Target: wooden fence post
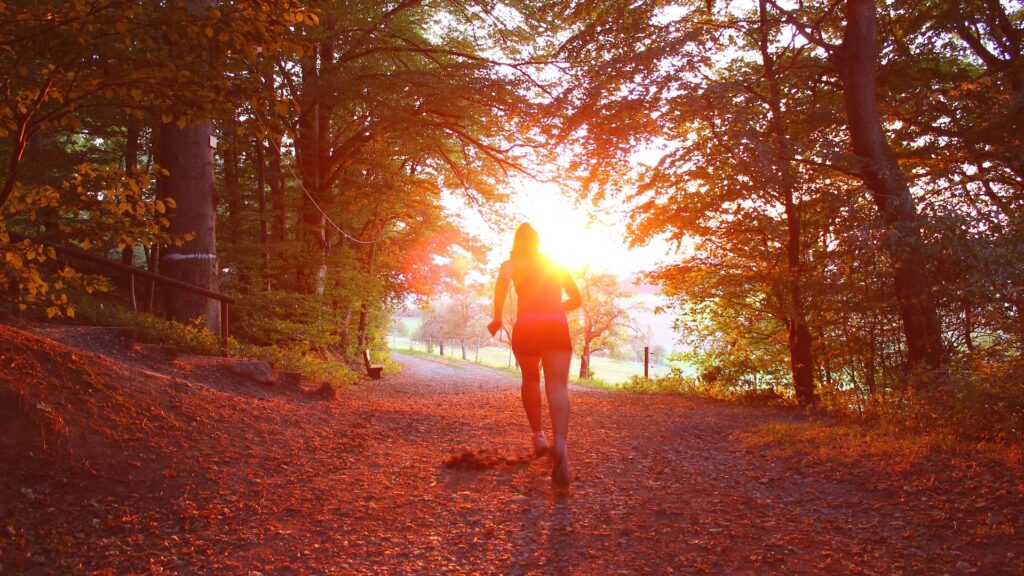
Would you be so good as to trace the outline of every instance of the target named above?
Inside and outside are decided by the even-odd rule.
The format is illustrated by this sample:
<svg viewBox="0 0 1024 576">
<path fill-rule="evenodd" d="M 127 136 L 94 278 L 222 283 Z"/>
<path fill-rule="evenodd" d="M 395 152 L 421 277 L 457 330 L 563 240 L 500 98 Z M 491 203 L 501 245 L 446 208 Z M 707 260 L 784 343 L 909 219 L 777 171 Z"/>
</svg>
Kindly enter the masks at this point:
<svg viewBox="0 0 1024 576">
<path fill-rule="evenodd" d="M 645 345 L 644 350 L 644 377 L 649 379 L 649 347 Z"/>
</svg>

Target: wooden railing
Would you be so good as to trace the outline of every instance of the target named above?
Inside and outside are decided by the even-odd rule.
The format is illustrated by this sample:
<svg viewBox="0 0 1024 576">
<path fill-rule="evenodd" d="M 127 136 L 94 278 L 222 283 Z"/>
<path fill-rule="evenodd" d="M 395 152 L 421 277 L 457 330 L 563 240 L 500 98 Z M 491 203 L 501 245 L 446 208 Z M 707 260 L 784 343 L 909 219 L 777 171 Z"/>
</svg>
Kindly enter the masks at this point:
<svg viewBox="0 0 1024 576">
<path fill-rule="evenodd" d="M 77 248 L 60 245 L 49 241 L 39 239 L 14 232 L 7 231 L 12 241 L 22 241 L 26 240 L 52 248 L 57 253 L 65 256 L 82 260 L 111 269 L 148 279 L 156 283 L 163 284 L 182 290 L 213 299 L 218 300 L 220 304 L 220 332 L 222 344 L 222 352 L 226 353 L 229 334 L 229 317 L 230 305 L 237 301 L 232 297 L 147 270 L 134 267 L 89 253 Z"/>
</svg>

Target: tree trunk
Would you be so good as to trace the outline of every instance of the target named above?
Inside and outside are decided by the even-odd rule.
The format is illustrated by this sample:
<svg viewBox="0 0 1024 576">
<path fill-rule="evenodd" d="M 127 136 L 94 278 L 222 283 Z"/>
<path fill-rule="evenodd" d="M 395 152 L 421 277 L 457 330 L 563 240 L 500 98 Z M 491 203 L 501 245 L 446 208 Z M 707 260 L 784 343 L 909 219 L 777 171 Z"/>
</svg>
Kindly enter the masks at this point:
<svg viewBox="0 0 1024 576">
<path fill-rule="evenodd" d="M 268 150 L 270 154 L 270 159 L 268 169 L 268 183 L 271 194 L 272 215 L 270 235 L 274 244 L 281 245 L 286 239 L 287 213 L 285 178 L 282 168 L 281 140 L 274 136 L 274 139 L 268 142 Z"/>
<path fill-rule="evenodd" d="M 26 113 L 15 126 L 10 137 L 12 144 L 9 156 L 8 167 L 2 188 L 0 188 L 0 214 L 2 214 L 3 206 L 12 194 L 18 178 L 18 172 L 23 155 L 29 143 L 38 131 L 38 125 L 32 121 L 34 113 Z M 40 93 L 35 105 L 41 102 L 43 93 Z"/>
<path fill-rule="evenodd" d="M 138 172 L 139 155 L 141 131 L 139 121 L 130 114 L 126 117 L 125 167 L 126 171 L 129 176 L 135 176 Z"/>
<path fill-rule="evenodd" d="M 231 129 L 232 134 L 229 142 L 225 142 L 223 157 L 224 176 L 223 183 L 223 190 L 227 206 L 227 227 L 226 234 L 222 234 L 222 240 L 227 240 L 232 248 L 237 249 L 237 244 L 239 240 L 239 233 L 241 226 L 241 196 L 239 186 L 239 151 L 237 143 L 237 137 Z"/>
<path fill-rule="evenodd" d="M 154 243 L 147 252 L 147 268 L 150 272 L 157 273 L 161 273 L 159 265 L 161 253 L 161 248 L 159 244 Z M 146 296 L 146 303 L 145 310 L 150 313 L 154 313 L 156 290 L 156 283 L 153 281 L 149 281 Z"/>
<path fill-rule="evenodd" d="M 332 167 L 331 144 L 332 110 L 323 96 L 323 87 L 320 83 L 321 71 L 332 65 L 334 54 L 329 42 L 321 42 L 316 53 L 304 60 L 301 66 L 302 76 L 302 112 L 299 118 L 299 129 L 296 141 L 296 153 L 302 179 L 303 192 L 300 216 L 300 237 L 309 248 L 311 257 L 310 266 L 301 268 L 298 277 L 300 290 L 307 293 L 324 294 L 327 272 L 327 260 L 331 246 L 328 234 L 328 220 L 325 211 L 328 207 L 329 194 L 328 177 Z"/>
<path fill-rule="evenodd" d="M 266 189 L 266 172 L 265 141 L 260 137 L 256 142 L 257 186 L 260 233 L 261 260 L 260 273 L 262 288 L 265 292 L 271 290 L 268 276 L 270 259 L 269 246 Z"/>
<path fill-rule="evenodd" d="M 877 388 L 876 379 L 876 351 L 877 347 L 876 326 L 872 324 L 869 335 L 869 347 L 868 356 L 865 362 L 865 384 L 870 396 L 874 394 Z"/>
<path fill-rule="evenodd" d="M 971 303 L 968 298 L 964 298 L 962 303 L 964 315 L 963 328 L 963 334 L 965 346 L 968 352 L 975 352 L 976 348 L 973 339 L 973 331 L 974 327 L 973 314 Z"/>
<path fill-rule="evenodd" d="M 460 341 L 461 351 L 461 356 L 462 360 L 467 360 L 467 354 L 465 341 L 463 340 L 464 341 Z"/>
<path fill-rule="evenodd" d="M 814 368 L 811 335 L 807 322 L 801 291 L 802 275 L 801 226 L 799 208 L 795 198 L 796 183 L 790 160 L 791 156 L 789 142 L 782 117 L 781 96 L 774 59 L 768 48 L 768 30 L 766 0 L 759 1 L 760 24 L 760 49 L 769 92 L 770 125 L 775 143 L 774 151 L 775 165 L 779 172 L 778 182 L 785 210 L 787 233 L 786 239 L 789 304 L 787 327 L 792 379 L 796 398 L 799 404 L 805 406 L 815 403 Z"/>
<path fill-rule="evenodd" d="M 133 179 L 138 173 L 138 165 L 140 130 L 139 122 L 129 113 L 126 119 L 125 166 L 126 174 Z M 135 247 L 132 243 L 122 248 L 122 263 L 128 266 L 134 266 L 134 255 Z M 130 273 L 127 282 L 130 300 L 133 310 L 138 310 L 134 277 Z"/>
<path fill-rule="evenodd" d="M 590 363 L 590 341 L 585 341 L 580 357 L 580 365 L 579 378 L 584 379 L 588 379 L 590 376 L 590 371 L 589 367 Z"/>
<path fill-rule="evenodd" d="M 838 64 L 843 84 L 843 94 L 852 146 L 859 162 L 860 176 L 868 188 L 888 230 L 885 247 L 893 260 L 895 296 L 899 305 L 908 351 L 909 368 L 941 369 L 945 364 L 940 322 L 931 295 L 932 289 L 927 266 L 928 262 L 919 227 L 919 218 L 908 185 L 883 132 L 875 94 L 878 52 L 876 7 L 873 0 L 848 0 L 846 6 L 846 27 Z"/>
<path fill-rule="evenodd" d="M 160 128 L 160 164 L 170 175 L 161 176 L 158 182 L 160 195 L 175 199 L 176 207 L 169 211 L 170 232 L 175 234 L 194 233 L 194 238 L 180 246 L 169 246 L 162 256 L 162 272 L 171 277 L 210 290 L 218 290 L 216 252 L 214 178 L 214 165 L 211 124 L 209 121 L 181 128 L 174 124 L 163 124 Z M 215 332 L 219 331 L 219 305 L 216 300 L 168 287 L 165 300 L 168 314 L 175 320 L 191 323 L 201 320 L 201 325 Z"/>
<path fill-rule="evenodd" d="M 1024 357 L 1024 302 L 1020 299 L 1014 299 L 1013 305 L 1016 317 L 1018 342 L 1017 345 L 1019 357 Z"/>
<path fill-rule="evenodd" d="M 365 293 L 361 296 L 359 325 L 358 330 L 359 347 L 363 348 L 367 339 L 368 314 L 369 309 Z M 376 244 L 365 245 L 367 250 L 366 266 L 365 270 L 368 277 L 372 277 L 373 273 L 376 250 Z"/>
<path fill-rule="evenodd" d="M 440 339 L 439 344 L 439 355 L 443 357 L 444 355 L 444 341 Z"/>
</svg>

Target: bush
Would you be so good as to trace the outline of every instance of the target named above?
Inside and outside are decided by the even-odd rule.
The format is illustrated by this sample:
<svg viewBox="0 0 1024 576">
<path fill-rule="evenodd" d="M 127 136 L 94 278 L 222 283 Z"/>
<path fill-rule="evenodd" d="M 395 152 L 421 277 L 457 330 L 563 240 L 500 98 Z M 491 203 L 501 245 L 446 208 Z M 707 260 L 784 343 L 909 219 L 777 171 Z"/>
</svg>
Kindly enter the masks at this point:
<svg viewBox="0 0 1024 576">
<path fill-rule="evenodd" d="M 82 306 L 83 315 L 97 322 L 119 326 L 133 327 L 139 331 L 140 336 L 148 342 L 173 345 L 185 352 L 206 355 L 219 355 L 221 350 L 221 339 L 217 335 L 202 327 L 178 323 L 144 313 L 131 311 L 116 305 L 102 304 L 94 300 L 86 300 Z M 328 382 L 334 385 L 347 385 L 357 381 L 358 375 L 343 364 L 315 353 L 308 344 L 295 342 L 285 346 L 272 345 L 264 346 L 240 342 L 230 337 L 227 351 L 231 357 L 250 358 L 270 362 L 275 368 L 298 372 L 310 379 Z"/>
<path fill-rule="evenodd" d="M 316 349 L 325 349 L 335 346 L 339 339 L 337 330 L 344 320 L 343 312 L 332 309 L 329 299 L 319 295 L 299 294 L 281 291 L 266 293 L 243 293 L 238 296 L 238 302 L 232 309 L 233 333 L 246 341 L 261 345 L 273 345 L 290 347 L 298 343 L 306 343 Z"/>
<path fill-rule="evenodd" d="M 738 387 L 720 378 L 707 378 L 702 375 L 697 377 L 686 375 L 678 368 L 673 367 L 669 374 L 650 378 L 639 376 L 632 376 L 621 388 L 631 392 L 657 394 L 673 394 L 694 396 L 756 404 L 788 404 L 791 400 L 773 388 L 764 387 L 758 388 Z"/>
<path fill-rule="evenodd" d="M 843 390 L 822 390 L 822 404 L 827 412 L 836 416 L 876 422 L 912 433 L 940 433 L 971 441 L 1018 441 L 1024 438 L 1024 388 L 1020 384 L 1024 379 L 1024 362 L 1017 358 L 980 353 L 959 355 L 947 376 L 916 374 L 902 380 L 900 389 L 886 388 L 867 395 L 855 387 Z"/>
<path fill-rule="evenodd" d="M 28 240 L 12 242 L 8 231 L 18 230 L 31 236 L 35 234 L 86 250 L 94 248 L 107 251 L 137 244 L 179 244 L 191 238 L 191 234 L 171 235 L 166 232 L 168 221 L 164 214 L 175 205 L 172 198 L 157 198 L 153 191 L 156 171 L 132 176 L 117 166 L 98 166 L 86 163 L 77 167 L 77 173 L 56 186 L 43 185 L 32 187 L 18 185 L 8 200 L 0 217 L 0 295 L 21 310 L 40 309 L 49 317 L 75 317 L 75 303 L 68 295 L 77 290 L 89 293 L 108 290 L 109 284 L 103 276 L 82 274 L 72 266 L 61 262 L 53 248 Z"/>
<path fill-rule="evenodd" d="M 219 337 L 201 326 L 183 324 L 163 319 L 151 314 L 131 311 L 118 305 L 87 298 L 81 298 L 80 310 L 83 317 L 93 322 L 118 326 L 135 328 L 140 338 L 146 342 L 172 345 L 185 352 L 206 355 L 218 355 L 221 349 L 221 342 Z"/>
<path fill-rule="evenodd" d="M 702 396 L 707 396 L 707 389 L 697 379 L 683 374 L 679 368 L 672 368 L 669 374 L 648 378 L 641 376 L 633 376 L 622 385 L 621 389 L 631 392 L 657 394 L 676 394 Z"/>
</svg>

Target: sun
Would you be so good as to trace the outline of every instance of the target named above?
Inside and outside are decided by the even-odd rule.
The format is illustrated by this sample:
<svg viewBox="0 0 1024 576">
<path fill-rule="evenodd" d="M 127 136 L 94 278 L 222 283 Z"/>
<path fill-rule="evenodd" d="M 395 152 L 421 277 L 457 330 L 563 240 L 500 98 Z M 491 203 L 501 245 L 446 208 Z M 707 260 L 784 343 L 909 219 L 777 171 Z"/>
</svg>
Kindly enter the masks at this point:
<svg viewBox="0 0 1024 576">
<path fill-rule="evenodd" d="M 572 270 L 587 267 L 591 269 L 627 275 L 638 270 L 636 255 L 629 251 L 623 238 L 624 227 L 593 220 L 586 210 L 576 206 L 554 187 L 533 186 L 517 192 L 513 204 L 513 212 L 521 217 L 523 222 L 528 222 L 538 231 L 541 241 L 541 251 L 557 263 Z M 511 244 L 510 238 L 505 244 L 506 253 Z"/>
<path fill-rule="evenodd" d="M 541 251 L 555 262 L 574 272 L 587 268 L 596 272 L 608 272 L 626 278 L 638 279 L 642 272 L 653 270 L 673 256 L 674 250 L 665 242 L 656 238 L 638 248 L 629 248 L 625 236 L 628 213 L 622 205 L 597 209 L 577 206 L 553 184 L 544 184 L 531 181 L 513 181 L 510 200 L 506 207 L 514 225 L 527 222 L 537 230 L 541 240 Z M 461 199 L 454 195 L 446 200 L 450 213 L 462 226 L 491 247 L 486 260 L 487 266 L 494 267 L 509 257 L 513 239 L 513 229 L 498 232 L 471 211 L 466 211 Z"/>
</svg>

